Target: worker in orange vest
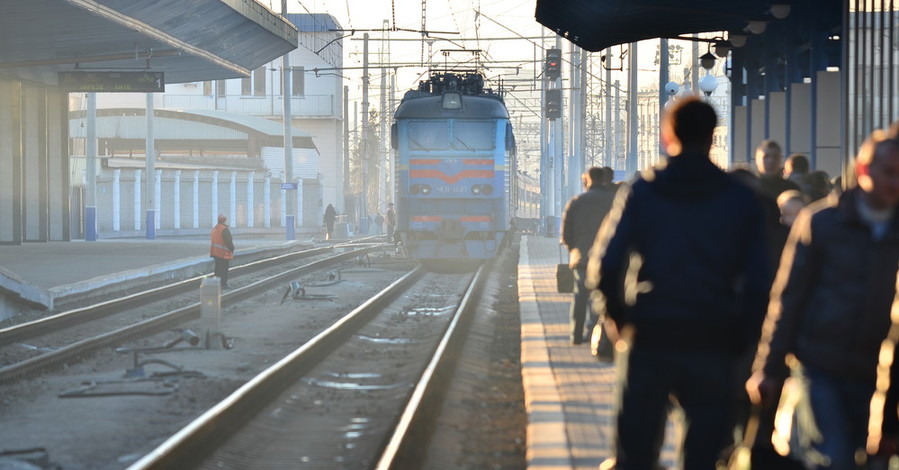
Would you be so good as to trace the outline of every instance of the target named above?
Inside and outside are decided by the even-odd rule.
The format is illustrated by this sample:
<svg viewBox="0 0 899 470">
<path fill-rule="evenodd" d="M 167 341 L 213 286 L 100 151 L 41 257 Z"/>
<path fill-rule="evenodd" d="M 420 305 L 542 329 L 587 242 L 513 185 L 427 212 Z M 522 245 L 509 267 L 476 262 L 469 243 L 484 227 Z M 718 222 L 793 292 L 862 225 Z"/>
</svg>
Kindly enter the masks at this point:
<svg viewBox="0 0 899 470">
<path fill-rule="evenodd" d="M 228 289 L 228 273 L 230 261 L 233 257 L 234 245 L 227 223 L 227 217 L 221 213 L 218 217 L 218 224 L 211 230 L 211 240 L 210 255 L 214 260 L 215 264 L 214 271 L 214 276 L 220 279 L 222 289 Z"/>
</svg>

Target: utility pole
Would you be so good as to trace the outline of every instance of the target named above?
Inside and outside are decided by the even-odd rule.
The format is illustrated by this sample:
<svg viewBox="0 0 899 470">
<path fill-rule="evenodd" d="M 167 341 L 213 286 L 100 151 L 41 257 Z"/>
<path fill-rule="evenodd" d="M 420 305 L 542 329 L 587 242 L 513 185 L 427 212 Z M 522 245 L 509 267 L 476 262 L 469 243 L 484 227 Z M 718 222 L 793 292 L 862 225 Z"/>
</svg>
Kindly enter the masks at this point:
<svg viewBox="0 0 899 470">
<path fill-rule="evenodd" d="M 659 55 L 659 62 L 660 66 L 659 79 L 659 109 L 658 113 L 659 117 L 659 121 L 661 124 L 665 111 L 665 107 L 668 97 L 666 90 L 666 86 L 669 81 L 669 64 L 668 43 L 668 39 L 664 38 L 660 38 Z M 660 154 L 665 151 L 661 147 L 661 139 L 659 139 Z M 661 128 L 657 131 L 661 132 Z"/>
<path fill-rule="evenodd" d="M 282 56 L 282 92 L 285 174 L 282 185 L 286 190 L 284 203 L 287 210 L 286 221 L 286 240 L 295 240 L 295 219 L 296 209 L 294 203 L 299 190 L 298 185 L 294 180 L 292 138 L 292 122 L 291 103 L 292 93 L 289 57 L 289 51 Z M 287 21 L 287 0 L 281 0 L 281 16 Z"/>
<path fill-rule="evenodd" d="M 614 127 L 612 119 L 612 92 L 611 69 L 611 48 L 607 48 L 605 54 L 605 81 L 604 87 L 605 93 L 605 104 L 604 131 L 605 155 L 604 164 L 611 168 L 615 169 L 614 160 L 613 131 Z"/>
<path fill-rule="evenodd" d="M 630 52 L 629 59 L 629 68 L 628 75 L 629 79 L 628 92 L 628 133 L 626 167 L 626 178 L 631 179 L 637 170 L 637 139 L 638 131 L 637 127 L 638 121 L 638 58 L 637 43 L 634 42 L 629 45 Z"/>
<path fill-rule="evenodd" d="M 378 153 L 378 162 L 377 166 L 378 176 L 378 205 L 387 199 L 387 184 L 388 180 L 387 163 L 387 157 L 389 150 L 389 140 L 387 132 L 388 117 L 387 102 L 387 69 L 382 66 L 380 70 L 381 74 L 380 85 L 380 114 L 379 125 L 380 139 Z M 389 47 L 389 41 L 381 41 L 380 62 L 383 64 L 390 61 L 389 57 L 386 53 L 386 48 Z M 389 21 L 384 19 L 382 27 L 385 31 L 389 30 Z"/>
<path fill-rule="evenodd" d="M 583 162 L 579 160 L 578 150 L 579 134 L 581 127 L 579 120 L 580 75 L 579 71 L 580 61 L 580 48 L 573 43 L 569 42 L 570 63 L 569 110 L 569 147 L 567 167 L 566 190 L 563 194 L 563 199 L 567 200 L 579 192 L 580 173 L 583 172 Z"/>
<path fill-rule="evenodd" d="M 344 131 L 343 140 L 343 177 L 344 211 L 349 205 L 347 199 L 350 192 L 350 152 L 349 129 L 349 88 L 346 84 L 343 88 L 343 127 Z"/>
<path fill-rule="evenodd" d="M 155 112 L 154 107 L 153 94 L 148 92 L 146 95 L 146 162 L 145 160 L 146 172 L 144 197 L 145 205 L 145 223 L 146 239 L 151 240 L 155 239 L 156 226 L 155 201 L 155 178 L 155 161 L 156 157 L 155 146 L 154 117 Z"/>
<path fill-rule="evenodd" d="M 91 92 L 87 94 L 87 104 L 85 156 L 86 160 L 86 185 L 84 207 L 85 205 L 85 241 L 97 241 L 96 206 L 96 171 L 97 149 L 96 110 L 96 93 Z"/>
<path fill-rule="evenodd" d="M 362 89 L 362 106 L 360 118 L 362 122 L 362 138 L 360 155 L 362 175 L 361 182 L 361 196 L 359 228 L 361 233 L 367 233 L 368 229 L 367 221 L 368 213 L 368 168 L 370 157 L 370 129 L 368 120 L 369 100 L 369 83 L 370 79 L 368 70 L 369 64 L 368 52 L 369 46 L 369 33 L 364 33 Z"/>
</svg>

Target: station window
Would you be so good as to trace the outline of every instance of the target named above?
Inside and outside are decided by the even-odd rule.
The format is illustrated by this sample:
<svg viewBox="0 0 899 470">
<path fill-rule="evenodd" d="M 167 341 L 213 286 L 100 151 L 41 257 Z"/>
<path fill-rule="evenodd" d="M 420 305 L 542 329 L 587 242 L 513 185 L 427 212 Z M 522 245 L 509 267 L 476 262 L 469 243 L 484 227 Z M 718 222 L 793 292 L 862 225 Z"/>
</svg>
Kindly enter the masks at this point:
<svg viewBox="0 0 899 470">
<path fill-rule="evenodd" d="M 291 89 L 292 87 L 291 96 L 303 96 L 305 87 L 305 67 L 301 66 L 297 67 L 291 67 Z"/>
<path fill-rule="evenodd" d="M 265 66 L 256 69 L 253 73 L 253 94 L 256 96 L 265 96 L 266 91 L 265 74 Z"/>
<path fill-rule="evenodd" d="M 216 96 L 219 97 L 225 97 L 226 95 L 226 80 L 216 80 Z"/>
<path fill-rule="evenodd" d="M 206 96 L 211 96 L 213 95 L 212 86 L 212 81 L 203 81 L 203 95 Z"/>
</svg>

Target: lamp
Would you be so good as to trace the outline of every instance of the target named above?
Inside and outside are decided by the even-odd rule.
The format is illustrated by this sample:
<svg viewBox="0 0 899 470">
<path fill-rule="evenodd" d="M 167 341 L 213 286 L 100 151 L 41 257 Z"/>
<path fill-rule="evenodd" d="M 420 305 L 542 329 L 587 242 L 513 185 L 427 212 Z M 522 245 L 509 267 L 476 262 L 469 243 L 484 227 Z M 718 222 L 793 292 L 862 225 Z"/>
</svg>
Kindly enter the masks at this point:
<svg viewBox="0 0 899 470">
<path fill-rule="evenodd" d="M 716 90 L 718 83 L 716 78 L 710 74 L 700 79 L 699 83 L 699 87 L 702 92 L 708 97 Z"/>
<path fill-rule="evenodd" d="M 721 58 L 726 58 L 729 52 L 732 48 L 731 43 L 724 41 L 720 41 L 713 44 L 715 55 Z"/>
<path fill-rule="evenodd" d="M 714 67 L 716 59 L 715 55 L 708 52 L 701 56 L 699 60 L 700 60 L 700 64 L 705 70 L 710 70 Z"/>
<path fill-rule="evenodd" d="M 772 4 L 768 12 L 775 18 L 779 20 L 786 19 L 784 18 L 788 17 L 791 11 L 791 5 L 787 4 Z"/>
<path fill-rule="evenodd" d="M 729 33 L 728 38 L 731 45 L 735 48 L 744 47 L 747 41 L 747 37 L 745 34 L 737 33 Z"/>
<path fill-rule="evenodd" d="M 757 35 L 765 32 L 767 25 L 767 21 L 751 20 L 747 22 L 745 30 Z"/>
</svg>

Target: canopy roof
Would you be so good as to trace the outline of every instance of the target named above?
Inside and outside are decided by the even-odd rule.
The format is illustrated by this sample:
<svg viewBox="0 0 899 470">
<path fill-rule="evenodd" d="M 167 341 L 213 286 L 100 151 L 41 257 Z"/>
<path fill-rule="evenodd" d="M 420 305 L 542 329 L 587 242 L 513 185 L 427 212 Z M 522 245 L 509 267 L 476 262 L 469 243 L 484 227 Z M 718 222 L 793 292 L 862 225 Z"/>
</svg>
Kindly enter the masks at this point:
<svg viewBox="0 0 899 470">
<path fill-rule="evenodd" d="M 805 0 L 582 0 L 537 0 L 536 15 L 537 21 L 583 48 L 595 52 L 614 45 L 661 37 L 674 37 L 685 34 L 718 31 L 741 31 L 752 20 L 774 20 L 767 12 L 772 4 L 800 4 Z M 835 0 L 820 0 L 820 3 L 831 3 Z"/>
<path fill-rule="evenodd" d="M 248 76 L 250 71 L 296 48 L 298 29 L 253 0 L 162 0 L 144 1 L 122 0 L 0 0 L 0 74 L 56 85 L 58 71 L 132 69 L 164 72 L 167 84 Z"/>
</svg>

